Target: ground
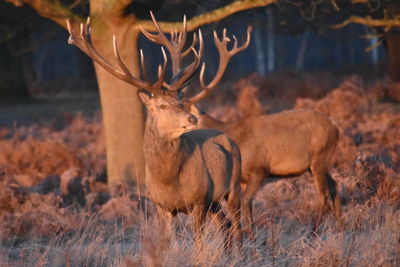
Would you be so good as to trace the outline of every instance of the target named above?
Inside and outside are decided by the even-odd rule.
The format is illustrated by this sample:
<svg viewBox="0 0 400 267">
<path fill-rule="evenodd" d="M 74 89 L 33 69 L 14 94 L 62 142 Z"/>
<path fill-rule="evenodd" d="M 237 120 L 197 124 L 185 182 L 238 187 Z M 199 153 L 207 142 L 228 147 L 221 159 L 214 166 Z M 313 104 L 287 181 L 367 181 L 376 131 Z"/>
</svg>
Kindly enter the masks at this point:
<svg viewBox="0 0 400 267">
<path fill-rule="evenodd" d="M 400 262 L 400 110 L 398 85 L 383 79 L 371 81 L 355 76 L 337 79 L 333 82 L 318 82 L 317 77 L 307 76 L 288 79 L 293 82 L 285 86 L 283 80 L 260 77 L 253 75 L 221 90 L 202 105 L 208 113 L 223 120 L 232 120 L 248 114 L 271 113 L 287 108 L 301 109 L 312 108 L 330 116 L 340 129 L 340 141 L 329 172 L 339 185 L 339 192 L 343 206 L 344 229 L 339 229 L 332 214 L 328 214 L 317 231 L 312 232 L 318 206 L 318 195 L 311 176 L 307 173 L 295 178 L 279 180 L 271 179 L 258 193 L 254 204 L 257 236 L 254 242 L 246 240 L 240 253 L 232 254 L 225 250 L 223 236 L 213 224 L 207 223 L 201 248 L 194 246 L 189 217 L 180 214 L 175 221 L 175 232 L 168 236 L 155 214 L 153 204 L 131 185 L 123 185 L 112 194 L 107 191 L 105 169 L 105 150 L 100 116 L 95 104 L 87 111 L 88 105 L 81 104 L 82 113 L 75 113 L 75 109 L 55 113 L 41 102 L 35 116 L 13 125 L 10 121 L 21 108 L 26 109 L 19 118 L 27 118 L 26 113 L 32 114 L 30 103 L 19 107 L 2 107 L 0 135 L 0 247 L 0 261 L 2 266 L 189 266 L 195 265 L 210 266 L 242 265 L 247 266 L 273 265 L 297 266 L 398 266 Z M 280 83 L 282 90 L 276 91 Z"/>
</svg>

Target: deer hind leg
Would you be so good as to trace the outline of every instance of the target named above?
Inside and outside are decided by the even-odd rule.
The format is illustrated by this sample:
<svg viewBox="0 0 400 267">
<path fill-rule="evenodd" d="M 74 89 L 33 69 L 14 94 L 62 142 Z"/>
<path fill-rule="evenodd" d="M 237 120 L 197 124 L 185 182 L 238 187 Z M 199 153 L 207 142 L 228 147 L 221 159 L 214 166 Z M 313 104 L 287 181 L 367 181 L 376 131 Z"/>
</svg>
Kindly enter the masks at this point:
<svg viewBox="0 0 400 267">
<path fill-rule="evenodd" d="M 229 234 L 230 240 L 235 239 L 239 250 L 242 246 L 242 241 L 243 237 L 241 225 L 241 204 L 240 200 L 241 190 L 240 184 L 241 174 L 241 160 L 240 156 L 234 156 L 233 159 L 232 177 L 230 185 L 230 191 L 227 199 L 228 217 L 226 220 L 231 220 L 231 228 Z M 237 155 L 241 155 L 238 149 L 237 151 Z"/>
<path fill-rule="evenodd" d="M 339 228 L 343 228 L 342 213 L 341 206 L 340 197 L 337 191 L 337 184 L 328 173 L 326 173 L 326 177 L 329 190 L 330 197 L 334 207 L 335 215 Z"/>
<path fill-rule="evenodd" d="M 329 208 L 335 212 L 336 218 L 338 222 L 341 215 L 340 200 L 339 196 L 337 192 L 337 187 L 336 183 L 330 176 L 327 172 L 326 167 L 322 164 L 312 163 L 310 167 L 311 172 L 314 178 L 318 191 L 320 195 L 321 205 L 317 217 L 315 228 L 316 229 L 318 228 L 321 222 L 322 218 Z M 328 200 L 329 196 L 332 201 L 331 206 Z"/>
<path fill-rule="evenodd" d="M 264 173 L 251 173 L 250 178 L 243 195 L 241 203 L 243 215 L 243 228 L 250 240 L 254 240 L 254 225 L 253 220 L 252 203 L 255 195 L 257 191 L 261 186 L 265 177 Z"/>
</svg>

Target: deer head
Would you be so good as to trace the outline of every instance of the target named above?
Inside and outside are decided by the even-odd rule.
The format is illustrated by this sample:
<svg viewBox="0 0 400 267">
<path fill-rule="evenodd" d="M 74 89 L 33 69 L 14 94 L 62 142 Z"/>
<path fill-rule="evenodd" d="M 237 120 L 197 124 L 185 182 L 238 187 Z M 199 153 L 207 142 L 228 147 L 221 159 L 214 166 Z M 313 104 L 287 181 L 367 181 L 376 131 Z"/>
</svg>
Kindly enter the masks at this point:
<svg viewBox="0 0 400 267">
<path fill-rule="evenodd" d="M 168 140 L 172 140 L 177 138 L 184 133 L 191 130 L 196 127 L 198 121 L 197 117 L 185 110 L 181 101 L 174 96 L 169 94 L 159 95 L 155 95 L 146 91 L 142 90 L 138 94 L 140 99 L 147 109 L 148 113 L 147 120 L 147 124 L 151 124 L 161 137 Z"/>
</svg>

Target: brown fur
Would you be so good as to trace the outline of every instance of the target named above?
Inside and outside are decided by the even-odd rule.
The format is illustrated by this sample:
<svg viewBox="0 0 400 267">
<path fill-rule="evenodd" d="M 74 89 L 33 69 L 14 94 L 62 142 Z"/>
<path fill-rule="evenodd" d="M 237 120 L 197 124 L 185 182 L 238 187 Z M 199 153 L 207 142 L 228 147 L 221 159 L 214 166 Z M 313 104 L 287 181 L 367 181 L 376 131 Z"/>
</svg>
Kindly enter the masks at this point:
<svg viewBox="0 0 400 267">
<path fill-rule="evenodd" d="M 222 131 L 235 141 L 240 149 L 243 161 L 241 182 L 247 185 L 242 200 L 243 218 L 245 222 L 244 228 L 252 238 L 253 234 L 252 225 L 252 214 L 251 210 L 253 197 L 264 181 L 269 176 L 290 176 L 299 175 L 310 169 L 315 180 L 320 196 L 322 204 L 316 223 L 318 225 L 325 210 L 328 206 L 328 200 L 330 196 L 334 205 L 337 218 L 339 219 L 341 215 L 340 199 L 337 193 L 337 187 L 335 181 L 329 176 L 328 171 L 329 164 L 337 144 L 339 132 L 337 127 L 329 118 L 322 114 L 311 110 L 305 110 L 287 111 L 271 115 L 249 116 L 230 123 L 224 123 L 213 118 L 206 114 L 200 114 L 195 106 L 189 104 L 188 108 L 200 118 L 198 127 L 218 129 Z"/>
<path fill-rule="evenodd" d="M 233 229 L 231 233 L 231 237 L 235 236 L 240 245 L 241 242 L 240 217 L 240 172 L 241 166 L 239 149 L 234 142 L 221 132 L 216 130 L 199 130 L 189 131 L 197 125 L 197 118 L 185 111 L 180 103 L 176 98 L 167 95 L 157 96 L 150 96 L 142 92 L 140 96 L 148 111 L 148 116 L 144 136 L 144 150 L 146 166 L 146 187 L 153 202 L 163 210 L 170 214 L 174 215 L 178 212 L 191 213 L 194 217 L 194 228 L 197 236 L 202 227 L 207 211 L 217 212 L 223 199 L 227 199 L 230 218 L 233 222 Z"/>
</svg>

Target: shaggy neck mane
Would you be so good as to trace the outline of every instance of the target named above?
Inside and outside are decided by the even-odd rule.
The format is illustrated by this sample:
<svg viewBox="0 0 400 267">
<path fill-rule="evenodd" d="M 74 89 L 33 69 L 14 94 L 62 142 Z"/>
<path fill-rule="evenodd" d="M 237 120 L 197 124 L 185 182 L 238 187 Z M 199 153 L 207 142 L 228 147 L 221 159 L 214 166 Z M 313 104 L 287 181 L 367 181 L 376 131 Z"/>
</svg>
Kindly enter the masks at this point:
<svg viewBox="0 0 400 267">
<path fill-rule="evenodd" d="M 182 163 L 184 162 L 188 155 L 185 150 L 181 148 L 182 144 L 181 138 L 170 140 L 165 137 L 160 136 L 157 130 L 155 120 L 149 116 L 147 119 L 146 124 L 144 138 L 144 150 L 146 165 L 146 169 L 150 172 L 147 177 L 157 180 L 166 184 L 172 184 L 178 181 L 178 177 L 181 170 Z"/>
</svg>

